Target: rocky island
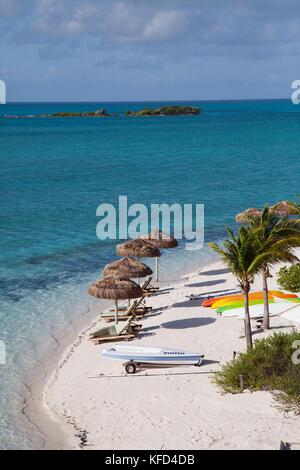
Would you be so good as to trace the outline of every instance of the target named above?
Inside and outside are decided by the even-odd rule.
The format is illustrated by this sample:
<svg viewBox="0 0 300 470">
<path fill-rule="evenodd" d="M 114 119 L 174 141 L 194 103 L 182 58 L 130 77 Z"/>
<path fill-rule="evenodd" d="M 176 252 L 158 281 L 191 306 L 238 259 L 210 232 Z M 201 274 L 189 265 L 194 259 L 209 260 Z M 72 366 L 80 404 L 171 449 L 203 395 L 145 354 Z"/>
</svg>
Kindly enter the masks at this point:
<svg viewBox="0 0 300 470">
<path fill-rule="evenodd" d="M 103 107 L 102 109 L 94 111 L 84 112 L 80 113 L 72 112 L 58 112 L 47 116 L 50 117 L 95 117 L 110 116 L 106 111 L 105 107 L 104 109 Z"/>
<path fill-rule="evenodd" d="M 200 115 L 201 107 L 183 106 L 163 106 L 156 108 L 151 108 L 147 107 L 141 110 L 136 112 L 130 111 L 126 111 L 126 116 L 162 116 L 185 115 Z"/>
<path fill-rule="evenodd" d="M 183 106 L 163 106 L 156 108 L 151 108 L 147 107 L 141 110 L 137 111 L 132 111 L 128 110 L 125 112 L 125 116 L 169 116 L 192 115 L 200 115 L 201 107 Z M 96 111 L 80 112 L 66 112 L 68 111 L 57 112 L 53 114 L 31 115 L 19 116 L 21 115 L 8 115 L 4 116 L 6 119 L 11 118 L 29 118 L 68 117 L 119 117 L 119 115 L 115 113 L 113 114 L 108 114 L 105 108 Z"/>
<path fill-rule="evenodd" d="M 102 109 L 94 111 L 84 112 L 66 112 L 68 111 L 57 112 L 53 114 L 30 115 L 7 115 L 3 117 L 7 118 L 33 118 L 40 117 L 38 118 L 45 117 L 94 117 L 111 116 L 107 113 L 105 108 L 102 108 Z M 116 116 L 115 113 L 114 116 Z"/>
</svg>

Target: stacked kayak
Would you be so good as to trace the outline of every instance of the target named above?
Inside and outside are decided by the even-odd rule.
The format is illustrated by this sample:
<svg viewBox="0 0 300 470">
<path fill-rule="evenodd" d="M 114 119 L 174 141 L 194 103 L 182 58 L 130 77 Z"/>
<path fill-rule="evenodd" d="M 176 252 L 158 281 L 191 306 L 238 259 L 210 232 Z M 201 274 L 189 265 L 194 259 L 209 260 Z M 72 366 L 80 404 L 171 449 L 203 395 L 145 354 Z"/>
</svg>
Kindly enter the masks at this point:
<svg viewBox="0 0 300 470">
<path fill-rule="evenodd" d="M 244 308 L 244 301 L 242 300 L 240 301 L 235 301 L 231 303 L 226 304 L 217 308 L 217 313 L 221 314 L 224 316 L 226 316 L 227 315 L 223 315 L 225 312 L 233 309 Z M 264 303 L 263 300 L 249 300 L 249 306 L 261 305 Z M 268 303 L 271 304 L 271 303 L 275 303 L 274 299 L 268 299 Z"/>
<path fill-rule="evenodd" d="M 243 294 L 235 294 L 237 295 L 232 295 L 213 298 L 208 299 L 203 302 L 202 306 L 206 307 L 217 308 L 223 305 L 225 301 L 226 302 L 231 301 L 241 301 L 245 300 Z M 263 300 L 263 293 L 264 292 L 261 291 L 257 292 L 253 292 L 249 293 L 249 299 L 254 300 Z M 269 297 L 272 298 L 271 293 L 269 293 Z"/>
<path fill-rule="evenodd" d="M 223 317 L 235 317 L 244 318 L 244 296 L 241 294 L 237 295 L 232 295 L 214 298 L 204 302 L 202 305 L 214 309 Z M 286 294 L 280 291 L 270 290 L 268 294 L 269 311 L 271 316 L 281 314 L 295 308 L 300 301 L 296 294 Z M 249 312 L 251 318 L 258 318 L 263 317 L 263 312 L 264 296 L 263 291 L 249 292 Z M 299 307 L 299 317 L 298 321 L 300 321 L 300 304 Z M 293 321 L 297 315 L 293 313 Z"/>
<path fill-rule="evenodd" d="M 288 312 L 288 311 L 293 308 L 297 306 L 290 302 L 282 303 L 277 303 L 269 304 L 269 316 L 275 316 L 281 314 L 284 312 Z M 262 318 L 264 314 L 264 308 L 263 304 L 258 304 L 260 305 L 255 305 L 249 306 L 249 310 L 250 318 Z M 245 315 L 244 307 L 238 308 L 228 310 L 222 313 L 222 317 L 236 317 L 244 319 Z M 300 317 L 299 320 L 300 322 Z"/>
</svg>

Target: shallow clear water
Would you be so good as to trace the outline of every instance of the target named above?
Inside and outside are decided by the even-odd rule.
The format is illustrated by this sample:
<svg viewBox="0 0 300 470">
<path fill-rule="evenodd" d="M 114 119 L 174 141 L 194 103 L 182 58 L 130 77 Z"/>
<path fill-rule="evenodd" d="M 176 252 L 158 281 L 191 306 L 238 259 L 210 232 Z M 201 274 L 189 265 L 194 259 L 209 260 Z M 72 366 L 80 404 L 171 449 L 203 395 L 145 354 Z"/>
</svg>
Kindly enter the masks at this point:
<svg viewBox="0 0 300 470">
<path fill-rule="evenodd" d="M 41 437 L 21 416 L 23 393 L 28 393 L 27 382 L 33 368 L 43 379 L 46 360 L 56 357 L 68 335 L 62 341 L 60 333 L 66 330 L 71 337 L 91 317 L 98 303 L 86 293 L 89 283 L 100 277 L 105 264 L 115 259 L 115 242 L 100 242 L 96 236 L 96 207 L 103 202 L 117 204 L 119 195 L 128 195 L 128 204 L 137 203 L 205 203 L 205 241 L 222 239 L 225 235 L 224 224 L 235 227 L 235 214 L 251 206 L 260 208 L 267 202 L 271 204 L 284 199 L 293 200 L 300 189 L 298 184 L 300 171 L 299 146 L 300 117 L 299 108 L 288 101 L 230 101 L 220 102 L 184 103 L 202 106 L 204 114 L 199 116 L 161 117 L 63 118 L 1 119 L 6 114 L 41 114 L 65 110 L 80 111 L 99 109 L 103 104 L 92 103 L 40 104 L 10 104 L 0 107 L 1 210 L 0 215 L 1 244 L 0 261 L 0 340 L 5 341 L 7 349 L 7 365 L 0 367 L 0 448 L 36 448 L 44 445 Z M 178 279 L 181 273 L 207 263 L 212 258 L 207 247 L 198 252 L 187 252 L 181 243 L 180 249 L 164 251 L 161 261 L 163 279 Z M 105 103 L 108 113 L 122 113 L 126 110 L 159 105 L 165 103 Z"/>
</svg>

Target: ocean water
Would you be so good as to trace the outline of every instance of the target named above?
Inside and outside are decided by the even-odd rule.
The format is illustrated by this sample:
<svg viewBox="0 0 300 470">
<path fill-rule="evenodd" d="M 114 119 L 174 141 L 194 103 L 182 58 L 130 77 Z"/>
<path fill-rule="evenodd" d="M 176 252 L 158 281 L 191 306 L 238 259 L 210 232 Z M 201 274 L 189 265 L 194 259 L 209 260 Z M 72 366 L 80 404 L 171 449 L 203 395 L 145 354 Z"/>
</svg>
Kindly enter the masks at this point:
<svg viewBox="0 0 300 470">
<path fill-rule="evenodd" d="M 128 195 L 128 204 L 141 203 L 149 207 L 151 203 L 205 204 L 205 242 L 225 238 L 225 223 L 236 229 L 235 215 L 251 206 L 262 208 L 265 203 L 273 204 L 283 199 L 294 200 L 299 188 L 300 163 L 299 154 L 300 109 L 287 100 L 269 101 L 176 102 L 202 107 L 203 114 L 199 116 L 158 117 L 62 118 L 2 119 L 4 115 L 19 115 L 53 113 L 57 111 L 86 111 L 105 107 L 109 113 L 124 113 L 126 109 L 136 110 L 148 106 L 158 106 L 166 103 L 17 103 L 0 106 L 0 153 L 1 165 L 0 188 L 0 220 L 1 240 L 0 263 L 0 340 L 6 344 L 6 365 L 0 365 L 0 449 L 44 449 L 47 443 L 36 422 L 28 422 L 24 400 L 30 399 L 32 373 L 42 383 L 46 376 L 45 370 L 48 363 L 55 360 L 67 341 L 72 339 L 100 307 L 98 301 L 86 294 L 89 283 L 100 277 L 105 264 L 115 259 L 116 240 L 101 242 L 96 235 L 96 209 L 100 203 L 117 204 L 119 195 Z M 206 246 L 200 251 L 187 251 L 182 242 L 177 250 L 165 250 L 160 260 L 162 280 L 175 280 L 189 270 L 201 267 L 211 261 L 212 255 Z"/>
</svg>

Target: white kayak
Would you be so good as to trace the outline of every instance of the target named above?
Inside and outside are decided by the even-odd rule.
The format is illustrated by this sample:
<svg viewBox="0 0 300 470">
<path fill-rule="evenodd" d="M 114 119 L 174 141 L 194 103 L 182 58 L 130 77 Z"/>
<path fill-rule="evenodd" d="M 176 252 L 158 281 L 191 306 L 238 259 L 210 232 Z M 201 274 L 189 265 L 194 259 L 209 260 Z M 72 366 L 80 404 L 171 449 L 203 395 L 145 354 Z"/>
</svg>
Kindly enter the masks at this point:
<svg viewBox="0 0 300 470">
<path fill-rule="evenodd" d="M 273 316 L 281 314 L 286 311 L 296 306 L 293 302 L 280 302 L 278 303 L 269 303 L 269 310 L 270 316 Z M 227 310 L 222 313 L 222 317 L 237 317 L 243 319 L 245 318 L 244 306 L 239 308 L 235 308 Z M 259 304 L 257 305 L 250 305 L 249 308 L 250 318 L 262 318 L 264 313 L 264 304 Z"/>
<path fill-rule="evenodd" d="M 217 296 L 218 297 L 224 297 L 229 296 L 235 294 L 241 294 L 241 289 L 225 289 L 227 290 L 213 291 L 207 293 L 199 294 L 192 294 L 185 297 L 189 298 L 191 300 L 200 300 L 209 299 Z"/>
<path fill-rule="evenodd" d="M 295 304 L 296 303 L 300 304 L 300 299 L 298 298 L 287 298 L 277 297 L 276 295 L 272 294 L 274 299 L 275 303 L 283 303 L 290 302 Z"/>
<path fill-rule="evenodd" d="M 112 359 L 122 360 L 138 365 L 153 365 L 164 366 L 187 365 L 201 365 L 204 356 L 199 353 L 195 353 L 181 350 L 147 346 L 137 345 L 116 344 L 108 349 L 104 349 L 102 352 L 102 357 Z M 126 368 L 127 372 L 132 372 Z"/>
</svg>

